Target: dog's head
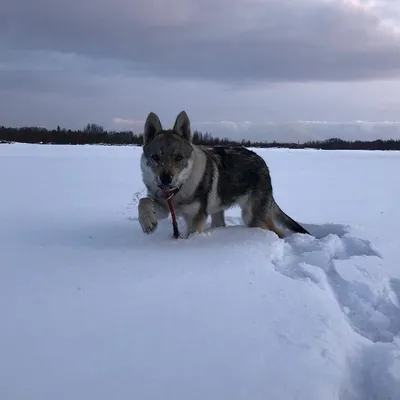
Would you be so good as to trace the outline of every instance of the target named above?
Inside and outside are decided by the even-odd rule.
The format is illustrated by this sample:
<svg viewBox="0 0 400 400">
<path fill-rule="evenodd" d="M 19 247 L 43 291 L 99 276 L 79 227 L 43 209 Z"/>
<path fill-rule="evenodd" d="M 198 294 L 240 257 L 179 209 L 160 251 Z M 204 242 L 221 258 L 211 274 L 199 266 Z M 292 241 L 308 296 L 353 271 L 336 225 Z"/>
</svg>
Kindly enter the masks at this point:
<svg viewBox="0 0 400 400">
<path fill-rule="evenodd" d="M 148 116 L 145 125 L 143 140 L 143 153 L 141 165 L 144 178 L 151 186 L 160 188 L 163 191 L 168 191 L 180 188 L 190 174 L 193 166 L 193 153 L 192 138 L 189 118 L 185 111 L 181 111 L 177 117 L 174 125 L 172 129 L 164 130 L 158 117 L 155 113 L 151 112 Z"/>
</svg>

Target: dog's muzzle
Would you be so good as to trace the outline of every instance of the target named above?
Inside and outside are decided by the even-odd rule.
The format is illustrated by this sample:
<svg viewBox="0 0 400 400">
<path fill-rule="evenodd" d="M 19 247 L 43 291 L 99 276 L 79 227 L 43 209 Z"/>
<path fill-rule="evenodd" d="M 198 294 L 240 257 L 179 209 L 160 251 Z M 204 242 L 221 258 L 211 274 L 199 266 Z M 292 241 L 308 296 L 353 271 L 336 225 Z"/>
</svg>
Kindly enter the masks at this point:
<svg viewBox="0 0 400 400">
<path fill-rule="evenodd" d="M 159 179 L 161 184 L 165 187 L 169 187 L 171 184 L 173 179 L 172 175 L 168 172 L 164 172 L 160 175 Z"/>
</svg>

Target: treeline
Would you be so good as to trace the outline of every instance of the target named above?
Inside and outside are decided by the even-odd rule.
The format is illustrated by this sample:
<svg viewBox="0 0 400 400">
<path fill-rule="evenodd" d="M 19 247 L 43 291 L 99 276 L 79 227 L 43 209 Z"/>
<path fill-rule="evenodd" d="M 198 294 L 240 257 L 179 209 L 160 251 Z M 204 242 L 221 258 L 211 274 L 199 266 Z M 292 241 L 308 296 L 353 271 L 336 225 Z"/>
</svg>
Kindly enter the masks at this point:
<svg viewBox="0 0 400 400">
<path fill-rule="evenodd" d="M 0 126 L 0 143 L 20 142 L 25 143 L 52 144 L 67 144 L 76 145 L 91 144 L 114 145 L 135 145 L 140 146 L 144 143 L 142 134 L 136 134 L 131 131 L 124 131 L 120 132 L 104 130 L 102 126 L 95 124 L 89 124 L 82 130 L 61 129 L 58 125 L 57 129 L 52 130 L 36 127 L 31 127 L 13 128 Z M 193 131 L 193 141 L 195 144 L 210 145 L 241 145 L 246 147 L 265 148 L 279 148 L 302 149 L 307 148 L 333 150 L 400 150 L 400 140 L 348 141 L 337 138 L 333 138 L 323 141 L 311 141 L 303 143 L 282 142 L 270 141 L 256 142 L 248 140 L 236 141 L 225 138 L 214 137 L 209 133 L 204 133 L 197 131 Z"/>
<path fill-rule="evenodd" d="M 79 145 L 88 144 L 119 145 L 132 144 L 142 145 L 143 141 L 142 135 L 135 134 L 131 131 L 117 132 L 109 132 L 104 130 L 102 126 L 95 124 L 89 124 L 82 130 L 61 129 L 58 125 L 57 129 L 49 130 L 45 128 L 35 127 L 9 128 L 4 126 L 0 127 L 0 141 L 7 142 L 35 143 L 46 144 L 64 144 Z"/>
</svg>

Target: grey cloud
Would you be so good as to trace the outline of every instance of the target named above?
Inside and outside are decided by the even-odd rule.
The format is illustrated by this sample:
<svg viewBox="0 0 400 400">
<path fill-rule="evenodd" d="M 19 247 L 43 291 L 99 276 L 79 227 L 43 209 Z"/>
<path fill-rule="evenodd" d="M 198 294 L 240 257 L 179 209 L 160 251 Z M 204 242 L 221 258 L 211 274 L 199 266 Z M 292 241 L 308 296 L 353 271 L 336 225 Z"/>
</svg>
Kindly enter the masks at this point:
<svg viewBox="0 0 400 400">
<path fill-rule="evenodd" d="M 109 76 L 114 75 L 115 63 L 105 60 L 98 64 L 92 60 L 84 57 L 78 57 L 72 54 L 66 54 L 55 52 L 33 51 L 18 51 L 9 49 L 2 52 L 0 46 L 0 90 L 19 91 L 29 92 L 38 94 L 45 93 L 63 94 L 65 96 L 89 96 L 105 94 L 106 90 L 105 84 L 99 84 Z"/>
<path fill-rule="evenodd" d="M 0 70 L 0 90 L 32 92 L 36 94 L 47 93 L 52 93 L 56 94 L 63 93 L 63 96 L 73 95 L 73 96 L 98 95 L 104 93 L 93 81 L 89 80 L 77 82 L 72 74 L 65 74 L 55 71 L 34 71 L 28 70 Z"/>
<path fill-rule="evenodd" d="M 26 49 L 54 50 L 74 53 L 96 58 L 114 58 L 126 63 L 131 69 L 146 75 L 218 81 L 230 83 L 264 81 L 271 82 L 361 80 L 400 77 L 400 39 L 394 32 L 381 26 L 381 19 L 373 13 L 363 9 L 358 1 L 282 0 L 247 1 L 239 0 L 174 0 L 167 2 L 159 0 L 117 0 L 113 1 L 73 0 L 56 4 L 51 0 L 16 0 L 2 6 L 0 19 L 5 21 L 0 28 L 4 45 Z"/>
</svg>

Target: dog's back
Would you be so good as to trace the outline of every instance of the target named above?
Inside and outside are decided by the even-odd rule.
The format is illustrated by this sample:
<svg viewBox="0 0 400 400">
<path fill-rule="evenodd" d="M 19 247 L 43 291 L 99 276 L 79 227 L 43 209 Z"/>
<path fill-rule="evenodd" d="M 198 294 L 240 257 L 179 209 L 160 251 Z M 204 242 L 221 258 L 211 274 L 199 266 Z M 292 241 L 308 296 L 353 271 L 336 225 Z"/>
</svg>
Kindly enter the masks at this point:
<svg viewBox="0 0 400 400">
<path fill-rule="evenodd" d="M 266 196 L 272 194 L 272 188 L 269 170 L 263 158 L 254 152 L 242 146 L 217 146 L 213 147 L 201 147 L 211 159 L 218 169 L 218 194 L 224 207 L 234 203 L 237 199 L 249 194 L 249 192 L 257 192 Z"/>
</svg>

